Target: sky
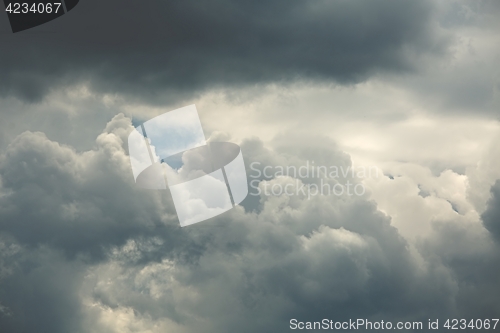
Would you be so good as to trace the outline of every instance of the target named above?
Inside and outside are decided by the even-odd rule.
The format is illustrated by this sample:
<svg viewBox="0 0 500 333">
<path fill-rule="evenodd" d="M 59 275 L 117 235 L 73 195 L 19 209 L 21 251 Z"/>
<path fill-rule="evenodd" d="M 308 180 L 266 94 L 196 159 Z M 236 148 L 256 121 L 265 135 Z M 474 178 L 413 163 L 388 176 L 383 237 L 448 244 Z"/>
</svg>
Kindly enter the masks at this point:
<svg viewBox="0 0 500 333">
<path fill-rule="evenodd" d="M 500 311 L 500 140 L 500 2 L 494 0 L 378 1 L 317 0 L 109 1 L 82 0 L 72 11 L 48 23 L 13 34 L 6 14 L 0 16 L 0 332 L 31 333 L 290 332 L 290 320 L 306 321 L 364 319 L 373 321 L 410 322 L 430 320 L 498 318 Z M 251 193 L 240 205 L 207 221 L 181 228 L 170 192 L 140 189 L 135 184 L 126 140 L 134 127 L 158 115 L 195 103 L 207 141 L 234 142 L 241 147 Z M 368 174 L 343 177 L 364 189 L 361 195 L 266 194 L 264 189 L 289 185 L 291 189 L 322 184 L 319 178 L 256 172 L 314 164 L 344 170 L 377 170 Z"/>
</svg>

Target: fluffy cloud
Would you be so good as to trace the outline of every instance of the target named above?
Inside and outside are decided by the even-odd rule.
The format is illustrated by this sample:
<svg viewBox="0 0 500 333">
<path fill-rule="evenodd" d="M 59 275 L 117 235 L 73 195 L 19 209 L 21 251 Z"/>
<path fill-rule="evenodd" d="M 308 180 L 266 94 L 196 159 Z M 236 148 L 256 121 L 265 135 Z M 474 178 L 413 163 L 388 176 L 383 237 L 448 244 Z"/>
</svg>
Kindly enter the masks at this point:
<svg viewBox="0 0 500 333">
<path fill-rule="evenodd" d="M 0 172 L 2 179 L 2 194 L 0 198 L 2 229 L 1 313 L 0 326 L 10 332 L 32 331 L 36 327 L 43 327 L 55 332 L 64 332 L 69 329 L 85 332 L 161 332 L 169 328 L 183 332 L 288 331 L 289 319 L 320 320 L 325 317 L 343 321 L 354 316 L 377 320 L 423 320 L 458 315 L 488 315 L 494 313 L 495 300 L 487 295 L 494 287 L 497 253 L 487 230 L 479 224 L 449 220 L 436 224 L 421 243 L 409 243 L 392 224 L 390 217 L 378 211 L 375 203 L 363 197 L 316 196 L 312 198 L 282 195 L 259 197 L 259 210 L 239 207 L 207 222 L 181 229 L 178 225 L 168 193 L 135 190 L 123 142 L 132 127 L 129 119 L 121 115 L 115 117 L 97 139 L 94 150 L 78 153 L 70 147 L 48 140 L 42 133 L 24 133 L 14 140 L 2 157 Z M 254 139 L 241 144 L 248 161 L 258 160 L 273 163 L 301 164 L 310 159 L 323 160 L 324 164 L 350 165 L 349 157 L 326 140 L 314 150 L 298 148 L 292 156 L 285 143 L 279 138 L 270 147 Z M 488 310 L 472 309 L 469 304 L 477 306 L 480 302 L 494 307 Z M 296 138 L 305 146 L 317 138 Z M 446 192 L 431 192 L 432 196 L 447 197 Z M 490 231 L 492 219 L 485 215 L 486 226 Z M 461 239 L 460 244 L 450 243 L 450 234 L 453 240 Z M 270 178 L 269 182 L 281 182 L 282 178 Z M 468 273 L 471 269 L 478 273 L 472 277 Z M 481 302 L 474 290 L 484 297 Z M 478 259 L 486 255 L 486 262 Z"/>
<path fill-rule="evenodd" d="M 101 247 L 106 244 L 120 244 L 132 235 L 151 233 L 156 225 L 167 225 L 166 221 L 172 221 L 173 216 L 165 211 L 166 206 L 159 205 L 160 196 L 152 196 L 151 192 L 133 191 L 133 180 L 130 175 L 130 162 L 124 152 L 123 142 L 131 128 L 130 120 L 118 115 L 108 126 L 105 132 L 97 138 L 95 150 L 78 153 L 70 147 L 48 140 L 43 133 L 24 132 L 10 144 L 1 160 L 2 193 L 1 200 L 2 229 L 13 235 L 22 242 L 33 246 L 44 245 L 54 246 L 70 255 L 75 255 L 81 252 L 92 257 L 101 255 Z M 165 201 L 171 205 L 171 201 Z"/>
</svg>

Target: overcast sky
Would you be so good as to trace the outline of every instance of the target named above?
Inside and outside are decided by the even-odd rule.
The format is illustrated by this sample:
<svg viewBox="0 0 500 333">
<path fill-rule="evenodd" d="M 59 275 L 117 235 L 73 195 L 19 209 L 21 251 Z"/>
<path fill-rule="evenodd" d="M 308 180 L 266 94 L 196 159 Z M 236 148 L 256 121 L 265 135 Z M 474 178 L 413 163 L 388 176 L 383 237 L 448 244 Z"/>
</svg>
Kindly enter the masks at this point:
<svg viewBox="0 0 500 333">
<path fill-rule="evenodd" d="M 452 318 L 497 318 L 500 311 L 500 73 L 500 1 L 307 0 L 123 1 L 82 0 L 70 13 L 43 25 L 13 35 L 6 15 L 0 14 L 0 333 L 178 333 L 289 332 L 289 320 L 313 321 L 327 318 L 340 321 L 361 318 L 377 321 L 422 321 Z M 189 104 L 196 104 L 207 139 L 239 143 L 250 175 L 253 161 L 261 166 L 300 166 L 315 160 L 316 165 L 377 169 L 378 176 L 352 180 L 367 189 L 362 196 L 250 196 L 238 207 L 202 223 L 181 229 L 169 191 L 139 190 L 134 183 L 126 140 L 133 127 L 152 117 Z M 259 177 L 260 185 L 315 182 L 307 179 Z"/>
</svg>

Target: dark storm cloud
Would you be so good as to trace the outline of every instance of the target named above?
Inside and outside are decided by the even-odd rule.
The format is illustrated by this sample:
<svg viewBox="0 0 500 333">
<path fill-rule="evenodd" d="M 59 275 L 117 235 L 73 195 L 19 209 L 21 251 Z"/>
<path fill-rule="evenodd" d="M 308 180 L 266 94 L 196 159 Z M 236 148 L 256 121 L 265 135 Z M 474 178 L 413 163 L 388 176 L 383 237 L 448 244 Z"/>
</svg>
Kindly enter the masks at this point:
<svg viewBox="0 0 500 333">
<path fill-rule="evenodd" d="M 419 55 L 441 53 L 446 47 L 445 43 L 432 28 L 433 7 L 428 1 L 402 1 L 392 0 L 370 1 L 288 1 L 284 0 L 252 1 L 219 0 L 215 1 L 108 1 L 86 0 L 66 15 L 42 26 L 16 34 L 9 34 L 7 19 L 3 16 L 2 51 L 0 55 L 0 94 L 10 94 L 29 100 L 38 100 L 51 89 L 77 82 L 90 82 L 92 87 L 100 92 L 123 92 L 149 98 L 169 91 L 179 93 L 212 87 L 298 79 L 321 79 L 347 83 L 358 82 L 379 71 L 400 71 L 414 68 Z"/>
</svg>

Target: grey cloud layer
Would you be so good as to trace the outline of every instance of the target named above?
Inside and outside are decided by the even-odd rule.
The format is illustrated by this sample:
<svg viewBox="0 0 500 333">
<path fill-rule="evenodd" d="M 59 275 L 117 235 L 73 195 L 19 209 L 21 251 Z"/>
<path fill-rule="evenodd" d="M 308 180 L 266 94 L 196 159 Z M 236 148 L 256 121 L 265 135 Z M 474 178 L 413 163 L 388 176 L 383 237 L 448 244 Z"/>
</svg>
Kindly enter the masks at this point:
<svg viewBox="0 0 500 333">
<path fill-rule="evenodd" d="M 82 3 L 68 15 L 33 30 L 13 35 L 2 34 L 2 52 L 0 56 L 0 95 L 11 94 L 27 100 L 38 100 L 51 89 L 76 82 L 90 82 L 92 87 L 100 92 L 124 92 L 146 99 L 169 90 L 178 93 L 223 85 L 235 85 L 296 79 L 321 79 L 347 83 L 358 82 L 379 71 L 405 71 L 415 69 L 415 61 L 420 55 L 441 54 L 448 45 L 432 27 L 433 7 L 429 1 L 403 2 L 395 0 L 371 1 L 246 1 L 220 0 L 208 2 L 190 1 L 176 1 L 134 2 L 89 0 Z M 4 29 L 8 29 L 7 22 L 3 22 Z"/>
<path fill-rule="evenodd" d="M 480 225 L 461 225 L 452 221 L 436 225 L 434 236 L 419 248 L 427 264 L 420 264 L 412 254 L 408 244 L 390 224 L 390 218 L 378 211 L 374 203 L 362 198 L 315 197 L 310 200 L 303 197 L 262 197 L 258 214 L 238 208 L 208 222 L 181 230 L 173 214 L 173 208 L 169 196 L 134 189 L 123 142 L 131 126 L 129 119 L 117 115 L 97 139 L 95 150 L 79 153 L 49 140 L 41 134 L 26 132 L 14 140 L 2 158 L 0 169 L 2 184 L 0 200 L 1 241 L 0 282 L 0 330 L 14 333 L 39 331 L 44 332 L 118 332 L 119 322 L 113 329 L 103 324 L 102 314 L 132 309 L 127 327 L 138 329 L 139 322 L 152 329 L 164 320 L 184 332 L 252 332 L 259 331 L 288 332 L 288 319 L 319 320 L 325 317 L 343 320 L 358 316 L 375 320 L 422 320 L 452 316 L 489 316 L 498 313 L 497 286 L 498 247 L 487 230 Z M 297 153 L 292 155 L 283 140 L 277 139 L 273 150 L 252 139 L 241 146 L 249 161 L 258 160 L 272 164 L 285 163 L 292 164 L 311 159 L 331 164 L 350 165 L 349 157 L 325 139 L 316 149 L 306 149 L 308 143 L 318 138 L 297 138 Z M 497 205 L 494 198 L 489 207 Z"/>
<path fill-rule="evenodd" d="M 169 193 L 135 189 L 125 146 L 132 121 L 121 114 L 115 117 L 93 144 L 89 142 L 122 107 L 138 108 L 171 91 L 180 99 L 205 89 L 292 80 L 359 82 L 376 73 L 418 70 L 424 75 L 418 83 L 399 76 L 390 88 L 404 86 L 432 99 L 434 93 L 470 109 L 485 109 L 494 94 L 494 61 L 479 69 L 451 70 L 446 77 L 433 68 L 421 71 L 429 57 L 447 52 L 448 42 L 434 20 L 438 7 L 429 1 L 278 1 L 99 1 L 85 0 L 69 14 L 46 25 L 19 34 L 1 33 L 0 88 L 3 115 L 0 136 L 0 332 L 16 333 L 231 332 L 289 332 L 288 321 L 294 317 L 300 320 L 367 318 L 373 320 L 426 320 L 430 318 L 483 318 L 499 316 L 500 266 L 500 183 L 494 185 L 484 214 L 472 223 L 457 210 L 456 220 L 432 221 L 431 232 L 414 243 L 407 242 L 391 221 L 368 196 L 356 198 L 285 196 L 248 198 L 241 206 L 212 220 L 181 230 Z M 319 165 L 351 166 L 351 158 L 324 135 L 333 129 L 308 126 L 297 132 L 278 125 L 286 117 L 305 123 L 315 116 L 327 125 L 332 121 L 322 117 L 330 108 L 308 103 L 302 118 L 285 107 L 266 115 L 261 124 L 278 123 L 266 128 L 276 136 L 274 140 L 246 139 L 241 144 L 248 170 L 249 164 L 299 166 L 313 160 Z M 453 1 L 445 29 L 484 23 L 458 1 Z M 379 119 L 373 123 L 397 121 L 392 115 L 380 119 L 384 106 L 372 105 L 369 98 L 362 107 Z M 125 101 L 107 104 L 105 93 L 123 93 Z M 86 89 L 59 89 L 79 83 L 97 93 L 87 95 Z M 249 125 L 239 113 L 234 132 Z M 362 118 L 346 104 L 335 111 L 356 113 L 353 117 Z M 168 95 L 164 107 L 171 110 L 177 102 Z M 388 188 L 388 197 L 402 195 L 397 188 Z M 497 13 L 498 5 L 476 10 Z M 256 100 L 266 94 L 247 89 Z M 26 104 L 48 97 L 49 103 Z M 428 141 L 413 140 L 411 144 L 430 145 Z M 411 105 L 411 111 L 420 114 L 420 106 Z M 157 111 L 137 111 L 141 117 Z M 268 178 L 271 183 L 290 181 Z M 204 114 L 217 120 L 218 114 Z"/>
</svg>

